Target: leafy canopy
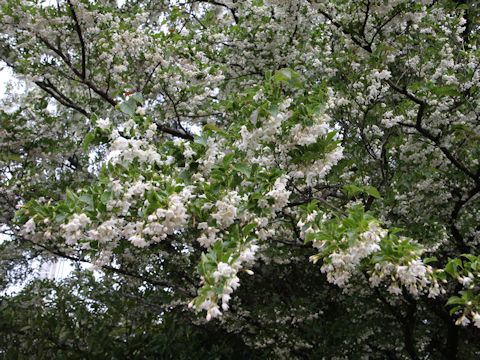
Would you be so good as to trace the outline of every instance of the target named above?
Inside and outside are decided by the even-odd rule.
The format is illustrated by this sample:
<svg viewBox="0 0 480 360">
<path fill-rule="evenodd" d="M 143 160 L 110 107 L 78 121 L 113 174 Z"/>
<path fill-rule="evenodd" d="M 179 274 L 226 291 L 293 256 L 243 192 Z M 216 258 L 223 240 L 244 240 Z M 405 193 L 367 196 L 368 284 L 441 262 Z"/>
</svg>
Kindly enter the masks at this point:
<svg viewBox="0 0 480 360">
<path fill-rule="evenodd" d="M 474 358 L 479 355 L 480 299 L 479 219 L 480 157 L 478 17 L 480 9 L 475 1 L 288 1 L 284 0 L 212 1 L 68 1 L 1 0 L 1 59 L 25 85 L 22 91 L 12 88 L 4 99 L 0 115 L 1 221 L 7 239 L 1 246 L 5 289 L 23 280 L 28 284 L 16 295 L 3 295 L 1 322 L 16 330 L 2 341 L 0 351 L 10 357 L 32 355 L 32 347 L 55 356 L 160 357 L 203 357 L 358 358 Z M 60 283 L 29 279 L 25 275 L 34 260 L 50 261 L 59 257 L 77 264 L 77 269 Z M 26 316 L 16 316 L 27 303 L 35 303 Z M 95 276 L 79 264 L 87 263 L 96 269 Z"/>
</svg>

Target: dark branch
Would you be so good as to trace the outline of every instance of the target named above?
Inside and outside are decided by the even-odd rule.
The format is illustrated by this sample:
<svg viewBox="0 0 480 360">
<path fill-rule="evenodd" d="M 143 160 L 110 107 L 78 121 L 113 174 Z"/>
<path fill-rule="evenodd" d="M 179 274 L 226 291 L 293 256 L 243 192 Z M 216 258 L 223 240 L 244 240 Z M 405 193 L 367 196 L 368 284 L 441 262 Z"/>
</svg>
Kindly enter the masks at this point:
<svg viewBox="0 0 480 360">
<path fill-rule="evenodd" d="M 361 30 L 361 33 L 364 39 L 365 39 L 365 34 L 366 26 L 368 22 L 370 10 L 370 0 L 367 0 L 366 10 L 365 11 L 365 15 Z"/>
<path fill-rule="evenodd" d="M 168 288 L 173 288 L 190 296 L 192 295 L 188 290 L 176 287 L 168 282 L 150 278 L 144 276 L 121 268 L 117 268 L 110 265 L 103 265 L 100 267 L 104 270 L 134 278 L 141 280 L 145 282 L 156 286 L 160 286 Z M 22 239 L 29 242 L 33 245 L 41 248 L 51 254 L 56 256 L 76 262 L 91 263 L 90 261 L 71 255 L 65 253 L 57 249 L 53 249 L 39 243 L 37 243 L 27 239 Z"/>
<path fill-rule="evenodd" d="M 213 0 L 200 0 L 197 2 L 201 2 L 219 6 L 223 7 L 229 10 L 232 15 L 233 18 L 236 24 L 239 22 L 239 19 L 235 11 L 235 9 L 231 8 L 227 5 Z"/>
<path fill-rule="evenodd" d="M 69 108 L 73 109 L 82 114 L 88 117 L 89 113 L 71 100 L 62 93 L 48 80 L 42 81 L 35 81 L 35 84 L 54 98 L 60 103 L 65 106 Z"/>
<path fill-rule="evenodd" d="M 73 19 L 75 24 L 75 29 L 77 33 L 80 42 L 81 52 L 81 79 L 85 80 L 86 78 L 86 48 L 79 21 L 77 16 L 73 5 L 71 2 L 71 0 L 67 0 L 71 13 Z"/>
<path fill-rule="evenodd" d="M 157 124 L 157 127 L 163 132 L 171 135 L 177 137 L 182 138 L 186 140 L 192 141 L 194 138 L 191 134 L 177 130 L 172 128 L 166 127 L 160 124 Z"/>
</svg>

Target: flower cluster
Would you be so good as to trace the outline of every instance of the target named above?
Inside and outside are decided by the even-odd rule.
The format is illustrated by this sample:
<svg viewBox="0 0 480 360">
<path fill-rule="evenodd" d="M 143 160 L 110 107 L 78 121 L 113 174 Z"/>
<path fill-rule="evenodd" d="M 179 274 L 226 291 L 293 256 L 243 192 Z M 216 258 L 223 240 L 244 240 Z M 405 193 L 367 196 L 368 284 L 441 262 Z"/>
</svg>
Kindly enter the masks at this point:
<svg viewBox="0 0 480 360">
<path fill-rule="evenodd" d="M 81 214 L 73 214 L 70 220 L 67 224 L 62 224 L 60 227 L 63 232 L 63 235 L 65 239 L 65 243 L 68 245 L 73 245 L 77 243 L 84 235 L 85 237 L 84 231 L 87 226 L 91 223 L 91 221 L 88 216 L 83 213 Z"/>
<path fill-rule="evenodd" d="M 188 216 L 187 210 L 184 203 L 189 199 L 191 195 L 189 191 L 182 191 L 182 194 L 173 194 L 168 197 L 168 209 L 159 208 L 152 214 L 148 216 L 148 222 L 143 231 L 144 234 L 150 236 L 153 242 L 164 240 L 169 235 L 171 235 L 178 231 L 182 230 L 187 224 Z"/>
<path fill-rule="evenodd" d="M 417 258 L 409 261 L 404 264 L 398 264 L 383 261 L 375 264 L 374 269 L 370 276 L 369 280 L 372 287 L 377 287 L 383 282 L 390 282 L 387 289 L 389 293 L 396 295 L 402 295 L 402 286 L 406 288 L 409 293 L 416 298 L 422 293 L 428 291 L 428 296 L 433 298 L 446 292 L 432 275 L 433 271 L 432 267 L 424 264 L 421 258 Z"/>
<path fill-rule="evenodd" d="M 209 277 L 209 282 L 204 276 L 203 280 L 205 284 L 201 290 L 205 290 L 206 294 L 203 301 L 199 304 L 191 301 L 190 307 L 194 306 L 195 308 L 207 311 L 206 320 L 208 321 L 214 318 L 222 315 L 218 301 L 221 301 L 221 307 L 224 312 L 228 310 L 232 292 L 240 286 L 240 281 L 238 277 L 238 272 L 248 266 L 254 261 L 256 253 L 259 247 L 254 244 L 248 244 L 235 256 L 230 256 L 227 262 L 218 262 L 215 269 Z M 253 275 L 252 271 L 247 269 L 246 272 Z M 221 289 L 220 294 L 214 289 Z"/>
<path fill-rule="evenodd" d="M 379 242 L 386 236 L 387 232 L 379 226 L 378 222 L 372 221 L 368 225 L 368 230 L 360 234 L 354 245 L 349 247 L 345 250 L 336 251 L 328 255 L 321 268 L 322 272 L 327 274 L 327 280 L 330 282 L 342 287 L 346 286 L 351 277 L 356 272 L 361 261 L 380 249 Z M 324 245 L 317 242 L 313 245 L 321 249 Z M 341 242 L 344 243 L 348 243 L 348 239 L 343 238 Z"/>
<path fill-rule="evenodd" d="M 274 199 L 274 203 L 272 209 L 275 211 L 279 211 L 283 209 L 288 203 L 289 198 L 291 193 L 291 191 L 287 189 L 288 178 L 285 176 L 281 176 L 275 180 L 272 190 L 267 193 L 266 195 Z"/>
<path fill-rule="evenodd" d="M 216 201 L 215 205 L 216 211 L 211 214 L 211 217 L 216 221 L 217 225 L 221 228 L 226 228 L 232 224 L 235 220 L 237 216 L 237 207 L 241 199 L 241 198 L 236 191 L 232 191 L 227 194 L 223 199 Z"/>
</svg>

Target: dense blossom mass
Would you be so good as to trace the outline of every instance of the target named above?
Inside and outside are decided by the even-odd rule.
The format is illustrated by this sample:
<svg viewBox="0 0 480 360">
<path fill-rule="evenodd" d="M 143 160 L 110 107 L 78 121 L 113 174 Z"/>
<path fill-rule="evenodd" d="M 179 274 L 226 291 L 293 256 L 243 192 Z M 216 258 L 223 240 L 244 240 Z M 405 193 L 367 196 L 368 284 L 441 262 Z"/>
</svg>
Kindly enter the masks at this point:
<svg viewBox="0 0 480 360">
<path fill-rule="evenodd" d="M 1 225 L 8 237 L 1 250 L 24 258 L 47 260 L 62 258 L 81 264 L 90 263 L 98 276 L 94 290 L 112 283 L 113 299 L 151 299 L 148 318 L 131 326 L 152 326 L 133 335 L 108 335 L 128 345 L 158 326 L 176 326 L 221 338 L 212 351 L 235 351 L 251 358 L 473 359 L 480 356 L 480 204 L 480 95 L 480 55 L 479 51 L 480 9 L 476 1 L 432 0 L 361 1 L 267 0 L 172 1 L 0 0 L 0 57 L 22 88 L 13 86 L 2 101 L 0 117 Z M 97 316 L 114 308 L 109 299 L 98 300 L 94 291 L 83 295 L 81 286 L 72 292 L 82 301 L 91 301 L 83 313 Z M 14 284 L 20 267 L 5 261 L 6 285 Z M 89 281 L 90 270 L 79 266 L 70 281 Z M 62 300 L 58 288 L 49 295 L 36 295 L 48 305 Z M 23 347 L 12 348 L 1 341 L 0 353 L 23 354 Z M 146 358 L 146 348 L 129 356 Z M 90 351 L 94 345 L 76 345 L 81 351 Z M 12 303 L 22 298 L 5 295 Z M 124 326 L 124 319 L 110 326 Z"/>
</svg>

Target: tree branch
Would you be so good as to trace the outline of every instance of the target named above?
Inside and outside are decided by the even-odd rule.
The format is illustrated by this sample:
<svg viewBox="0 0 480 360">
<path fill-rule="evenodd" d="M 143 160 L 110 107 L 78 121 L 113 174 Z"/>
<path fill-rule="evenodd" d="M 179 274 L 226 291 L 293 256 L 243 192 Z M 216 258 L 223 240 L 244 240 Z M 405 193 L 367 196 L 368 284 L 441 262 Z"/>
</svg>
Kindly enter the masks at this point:
<svg viewBox="0 0 480 360">
<path fill-rule="evenodd" d="M 456 167 L 477 183 L 480 183 L 480 178 L 471 171 L 444 146 L 440 144 L 440 139 L 434 136 L 422 126 L 422 119 L 427 105 L 426 101 L 409 92 L 408 90 L 397 85 L 390 79 L 385 80 L 390 87 L 397 92 L 405 96 L 420 106 L 417 115 L 417 120 L 415 126 L 413 126 L 417 131 L 436 145 L 455 167 Z M 319 12 L 332 22 L 332 24 L 338 28 L 344 33 L 350 36 L 354 42 L 368 52 L 372 53 L 371 45 L 365 46 L 348 31 L 344 29 L 342 25 L 334 20 L 330 15 L 322 10 Z"/>
<path fill-rule="evenodd" d="M 85 80 L 86 78 L 86 48 L 79 21 L 72 3 L 71 0 L 67 0 L 71 13 L 71 15 L 74 21 L 75 25 L 75 29 L 77 33 L 80 42 L 81 52 L 81 79 Z"/>
<path fill-rule="evenodd" d="M 455 167 L 460 170 L 477 183 L 480 183 L 480 179 L 472 172 L 458 159 L 451 153 L 449 149 L 442 145 L 439 138 L 434 136 L 427 130 L 422 126 L 422 122 L 426 106 L 424 102 L 420 104 L 417 114 L 415 129 L 426 138 L 432 141 L 442 152 L 450 161 Z"/>
<path fill-rule="evenodd" d="M 144 281 L 148 283 L 156 286 L 160 286 L 169 288 L 173 288 L 189 296 L 195 295 L 189 291 L 185 289 L 175 286 L 167 282 L 159 280 L 148 278 L 144 276 L 137 273 L 134 273 L 124 269 L 114 267 L 110 265 L 103 265 L 100 267 L 104 270 L 134 278 Z M 41 248 L 49 253 L 58 257 L 64 258 L 70 260 L 74 262 L 81 262 L 91 264 L 91 262 L 87 260 L 71 255 L 65 253 L 57 249 L 53 249 L 41 244 L 28 239 L 22 238 L 22 239 L 27 241 L 33 245 Z"/>
<path fill-rule="evenodd" d="M 88 117 L 89 113 L 85 110 L 76 104 L 62 93 L 48 80 L 42 81 L 35 81 L 35 84 L 54 98 L 60 103 L 65 106 L 69 108 L 73 109 L 82 114 Z"/>
</svg>

